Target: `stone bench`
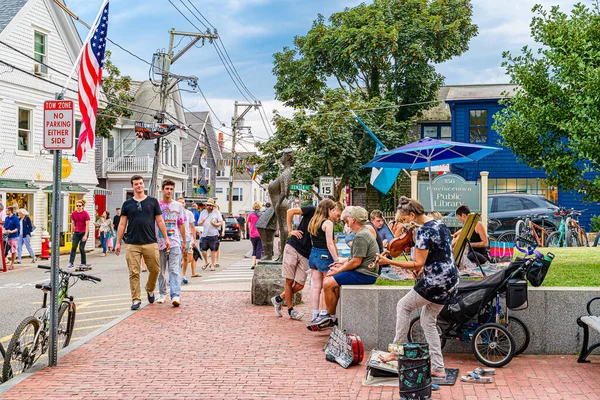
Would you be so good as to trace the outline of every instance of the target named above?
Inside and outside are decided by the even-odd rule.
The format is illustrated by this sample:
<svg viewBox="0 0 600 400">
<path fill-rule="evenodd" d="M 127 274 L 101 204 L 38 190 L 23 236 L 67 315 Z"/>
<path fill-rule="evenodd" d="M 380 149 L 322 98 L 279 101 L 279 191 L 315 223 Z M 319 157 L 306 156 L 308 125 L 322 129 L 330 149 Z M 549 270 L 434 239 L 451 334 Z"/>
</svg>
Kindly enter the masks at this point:
<svg viewBox="0 0 600 400">
<path fill-rule="evenodd" d="M 525 354 L 575 354 L 582 348 L 582 338 L 578 326 L 573 323 L 573 315 L 585 315 L 585 304 L 591 297 L 600 297 L 600 287 L 528 287 L 528 308 L 524 310 L 510 311 L 510 315 L 516 316 L 524 322 L 530 330 L 531 342 Z M 397 302 L 412 288 L 408 286 L 378 286 L 374 285 L 352 286 L 342 286 L 338 312 L 340 326 L 348 332 L 360 335 L 363 341 L 365 350 L 378 349 L 387 349 L 387 345 L 393 340 L 395 334 L 396 312 Z M 470 346 L 462 342 L 448 341 L 443 351 L 471 353 Z"/>
<path fill-rule="evenodd" d="M 591 353 L 594 349 L 600 346 L 600 341 L 588 347 L 589 341 L 589 329 L 591 328 L 600 333 L 600 316 L 594 315 L 591 310 L 591 304 L 596 300 L 600 300 L 600 297 L 595 297 L 588 301 L 586 308 L 589 315 L 578 318 L 577 323 L 583 330 L 584 334 L 582 346 L 578 360 L 579 363 L 583 363 L 590 362 L 587 358 Z"/>
</svg>

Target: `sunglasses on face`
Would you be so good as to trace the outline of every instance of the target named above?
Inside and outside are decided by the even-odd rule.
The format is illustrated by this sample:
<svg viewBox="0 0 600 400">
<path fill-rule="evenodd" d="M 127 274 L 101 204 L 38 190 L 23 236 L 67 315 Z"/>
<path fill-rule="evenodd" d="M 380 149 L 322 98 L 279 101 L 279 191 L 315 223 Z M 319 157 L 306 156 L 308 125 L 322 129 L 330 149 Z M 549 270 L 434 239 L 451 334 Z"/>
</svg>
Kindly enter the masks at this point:
<svg viewBox="0 0 600 400">
<path fill-rule="evenodd" d="M 83 207 L 83 205 L 79 204 L 77 204 L 76 207 Z"/>
</svg>

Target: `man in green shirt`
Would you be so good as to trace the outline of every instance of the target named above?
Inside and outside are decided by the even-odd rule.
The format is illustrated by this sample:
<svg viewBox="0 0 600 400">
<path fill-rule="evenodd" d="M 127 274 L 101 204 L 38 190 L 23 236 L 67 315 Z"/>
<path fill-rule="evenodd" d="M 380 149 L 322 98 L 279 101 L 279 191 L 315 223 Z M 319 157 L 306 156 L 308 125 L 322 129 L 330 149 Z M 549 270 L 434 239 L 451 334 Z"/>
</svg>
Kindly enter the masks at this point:
<svg viewBox="0 0 600 400">
<path fill-rule="evenodd" d="M 369 218 L 367 211 L 363 207 L 346 207 L 342 214 L 342 218 L 355 234 L 351 249 L 351 255 L 349 260 L 332 264 L 323 284 L 324 300 L 328 313 L 318 317 L 308 326 L 309 330 L 317 331 L 337 325 L 337 318 L 335 314 L 341 285 L 363 285 L 374 284 L 378 276 L 377 270 L 368 267 L 375 262 L 379 248 L 376 240 L 372 233 L 365 225 Z"/>
</svg>

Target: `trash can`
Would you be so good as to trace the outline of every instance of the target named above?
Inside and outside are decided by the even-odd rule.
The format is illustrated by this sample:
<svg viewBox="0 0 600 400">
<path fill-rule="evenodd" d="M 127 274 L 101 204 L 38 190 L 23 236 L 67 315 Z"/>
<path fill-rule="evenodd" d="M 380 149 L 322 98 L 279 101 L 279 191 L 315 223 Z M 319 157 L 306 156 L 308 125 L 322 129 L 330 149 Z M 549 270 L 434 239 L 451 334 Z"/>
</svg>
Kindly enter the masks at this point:
<svg viewBox="0 0 600 400">
<path fill-rule="evenodd" d="M 404 355 L 398 355 L 398 366 L 399 384 L 400 400 L 431 400 L 431 365 L 428 344 L 416 343 L 408 343 L 404 345 Z"/>
</svg>

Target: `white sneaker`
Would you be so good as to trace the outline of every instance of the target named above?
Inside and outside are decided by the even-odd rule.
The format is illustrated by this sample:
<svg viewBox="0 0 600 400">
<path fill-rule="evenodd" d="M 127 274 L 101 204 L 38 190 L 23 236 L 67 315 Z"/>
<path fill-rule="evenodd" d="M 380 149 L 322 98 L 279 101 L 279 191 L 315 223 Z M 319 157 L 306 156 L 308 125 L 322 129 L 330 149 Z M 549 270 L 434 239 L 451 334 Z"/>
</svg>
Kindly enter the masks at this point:
<svg viewBox="0 0 600 400">
<path fill-rule="evenodd" d="M 180 304 L 180 298 L 179 296 L 175 296 L 172 300 L 172 304 L 174 307 L 178 307 Z"/>
<path fill-rule="evenodd" d="M 161 304 L 165 302 L 166 296 L 167 295 L 159 294 L 157 299 L 156 302 Z"/>
<path fill-rule="evenodd" d="M 277 296 L 275 296 L 271 298 L 271 301 L 274 307 L 275 313 L 280 317 L 282 317 L 282 302 L 279 302 L 276 300 Z"/>
</svg>

